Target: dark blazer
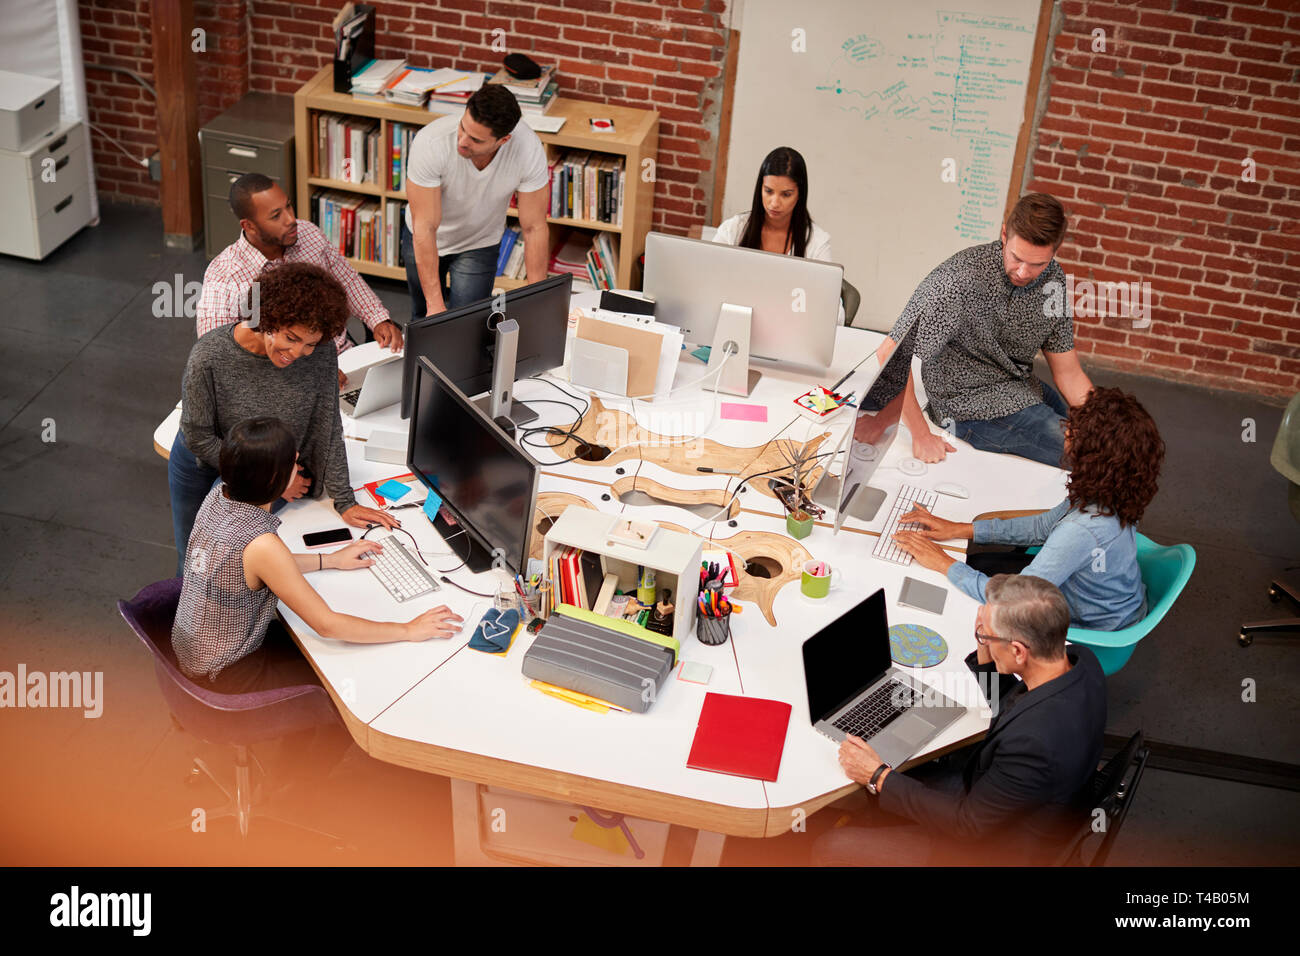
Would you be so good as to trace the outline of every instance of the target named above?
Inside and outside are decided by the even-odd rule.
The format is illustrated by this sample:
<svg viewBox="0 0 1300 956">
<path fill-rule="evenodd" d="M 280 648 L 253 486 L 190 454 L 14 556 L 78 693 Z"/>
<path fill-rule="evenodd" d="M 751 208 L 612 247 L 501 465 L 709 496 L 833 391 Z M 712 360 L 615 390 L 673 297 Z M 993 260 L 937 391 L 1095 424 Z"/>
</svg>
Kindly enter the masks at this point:
<svg viewBox="0 0 1300 956">
<path fill-rule="evenodd" d="M 1060 851 L 1062 841 L 1081 824 L 1090 809 L 1088 788 L 1101 756 L 1107 708 L 1106 680 L 1098 660 L 1090 649 L 1074 643 L 1066 649 L 1073 666 L 1069 672 L 1026 693 L 1022 681 L 1000 674 L 1001 703 L 985 738 L 965 763 L 962 792 L 950 793 L 932 788 L 902 773 L 889 773 L 879 797 L 881 809 L 925 825 L 934 837 L 956 838 L 965 856 L 990 863 L 1049 863 Z M 995 672 L 993 665 L 977 665 L 973 653 L 966 662 L 976 672 Z"/>
</svg>

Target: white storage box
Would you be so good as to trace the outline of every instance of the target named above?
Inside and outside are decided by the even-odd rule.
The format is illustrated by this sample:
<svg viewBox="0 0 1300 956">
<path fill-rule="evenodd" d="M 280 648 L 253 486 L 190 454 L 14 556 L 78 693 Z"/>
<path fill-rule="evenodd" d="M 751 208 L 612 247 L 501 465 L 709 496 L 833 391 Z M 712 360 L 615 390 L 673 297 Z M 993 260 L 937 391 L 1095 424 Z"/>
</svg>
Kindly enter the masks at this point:
<svg viewBox="0 0 1300 956">
<path fill-rule="evenodd" d="M 0 70 L 0 149 L 23 150 L 49 135 L 58 127 L 60 120 L 60 108 L 59 81 Z"/>
</svg>

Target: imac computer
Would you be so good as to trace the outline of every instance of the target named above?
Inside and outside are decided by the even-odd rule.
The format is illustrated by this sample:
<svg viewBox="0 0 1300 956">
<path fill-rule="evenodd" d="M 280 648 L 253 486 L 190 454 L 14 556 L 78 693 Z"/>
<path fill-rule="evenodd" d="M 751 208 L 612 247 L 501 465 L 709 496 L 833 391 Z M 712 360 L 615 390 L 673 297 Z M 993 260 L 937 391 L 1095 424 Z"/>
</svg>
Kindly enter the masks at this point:
<svg viewBox="0 0 1300 956">
<path fill-rule="evenodd" d="M 467 566 L 476 574 L 492 567 L 496 551 L 514 574 L 523 573 L 527 565 L 530 532 L 533 526 L 539 465 L 455 386 L 427 357 L 420 357 L 416 367 L 406 462 L 412 473 L 444 500 L 434 525 L 457 558 L 468 554 Z M 443 514 L 449 511 L 456 524 L 447 521 Z M 464 529 L 464 538 L 452 536 Z"/>
<path fill-rule="evenodd" d="M 797 369 L 825 373 L 833 359 L 843 277 L 842 265 L 650 232 L 646 238 L 644 291 L 656 300 L 656 320 L 680 327 L 687 342 L 712 346 L 710 366 L 732 351 L 735 372 L 730 367 L 721 373 L 718 390 L 747 395 L 758 375 L 747 370 L 750 359 L 770 362 Z"/>
<path fill-rule="evenodd" d="M 536 418 L 536 412 L 512 398 L 515 380 L 563 365 L 572 275 L 557 276 L 452 310 L 412 321 L 408 326 L 403 373 L 402 415 L 409 418 L 416 365 L 420 357 L 429 358 L 461 391 L 470 396 L 488 393 L 476 403 L 508 432 Z"/>
</svg>

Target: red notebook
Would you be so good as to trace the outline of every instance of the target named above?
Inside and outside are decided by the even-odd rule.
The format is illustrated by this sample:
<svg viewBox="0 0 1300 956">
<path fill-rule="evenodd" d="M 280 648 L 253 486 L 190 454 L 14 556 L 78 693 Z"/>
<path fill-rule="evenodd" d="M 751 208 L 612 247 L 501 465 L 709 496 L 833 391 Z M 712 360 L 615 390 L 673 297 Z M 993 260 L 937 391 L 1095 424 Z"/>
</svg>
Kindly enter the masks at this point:
<svg viewBox="0 0 1300 956">
<path fill-rule="evenodd" d="M 776 782 L 792 707 L 788 703 L 767 699 L 729 695 L 709 692 L 705 697 L 687 764 L 689 768 L 706 770 Z"/>
</svg>

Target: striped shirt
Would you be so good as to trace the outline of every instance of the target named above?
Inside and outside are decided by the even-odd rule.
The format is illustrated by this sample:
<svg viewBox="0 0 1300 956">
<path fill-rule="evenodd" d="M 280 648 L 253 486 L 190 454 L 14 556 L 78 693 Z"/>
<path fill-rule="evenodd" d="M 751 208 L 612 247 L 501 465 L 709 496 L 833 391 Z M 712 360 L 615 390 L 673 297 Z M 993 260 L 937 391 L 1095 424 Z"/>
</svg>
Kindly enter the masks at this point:
<svg viewBox="0 0 1300 956">
<path fill-rule="evenodd" d="M 350 314 L 359 317 L 371 331 L 379 324 L 390 319 L 389 313 L 372 290 L 338 251 L 329 244 L 321 230 L 311 222 L 298 219 L 298 241 L 285 249 L 281 259 L 269 260 L 242 235 L 215 258 L 207 268 L 197 309 L 196 336 L 201 337 L 212 329 L 249 319 L 249 288 L 264 270 L 289 262 L 306 262 L 321 267 L 341 284 L 346 294 Z M 344 331 L 334 340 L 339 352 L 349 348 L 350 344 Z"/>
<path fill-rule="evenodd" d="M 222 670 L 257 650 L 260 646 L 278 605 L 277 597 L 266 585 L 254 592 L 246 584 L 242 554 L 249 543 L 261 535 L 276 532 L 281 520 L 259 507 L 226 498 L 222 482 L 212 488 L 196 516 L 185 557 L 183 584 L 172 633 L 172 644 L 181 670 L 189 677 L 214 680 Z"/>
</svg>

